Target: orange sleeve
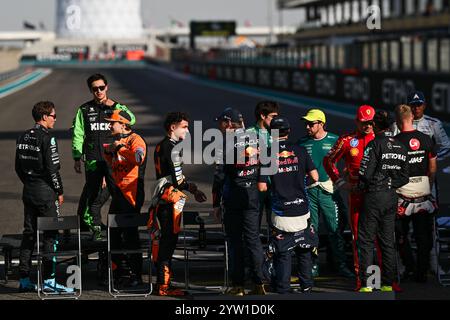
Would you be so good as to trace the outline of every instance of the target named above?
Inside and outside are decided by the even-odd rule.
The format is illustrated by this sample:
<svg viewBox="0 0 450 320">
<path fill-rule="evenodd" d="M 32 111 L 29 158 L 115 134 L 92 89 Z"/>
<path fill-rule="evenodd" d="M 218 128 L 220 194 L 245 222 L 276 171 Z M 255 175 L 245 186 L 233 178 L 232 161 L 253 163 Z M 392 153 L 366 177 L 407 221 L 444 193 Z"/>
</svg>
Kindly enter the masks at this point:
<svg viewBox="0 0 450 320">
<path fill-rule="evenodd" d="M 118 150 L 118 154 L 126 158 L 127 160 L 135 165 L 140 165 L 144 162 L 146 155 L 147 151 L 146 149 L 146 145 L 144 141 L 140 136 L 136 135 L 132 140 L 131 143 L 123 147 Z"/>
</svg>

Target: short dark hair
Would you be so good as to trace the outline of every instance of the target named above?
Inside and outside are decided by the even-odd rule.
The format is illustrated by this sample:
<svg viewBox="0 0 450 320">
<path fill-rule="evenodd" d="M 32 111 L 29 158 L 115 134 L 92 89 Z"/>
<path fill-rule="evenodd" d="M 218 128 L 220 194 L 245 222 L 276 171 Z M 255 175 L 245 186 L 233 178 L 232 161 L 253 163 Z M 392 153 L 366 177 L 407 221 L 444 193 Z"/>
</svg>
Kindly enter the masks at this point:
<svg viewBox="0 0 450 320">
<path fill-rule="evenodd" d="M 262 101 L 257 104 L 255 108 L 255 117 L 257 122 L 260 118 L 260 115 L 268 116 L 271 113 L 278 113 L 280 108 L 278 103 L 274 101 L 266 100 L 268 101 Z"/>
<path fill-rule="evenodd" d="M 378 111 L 377 111 L 373 119 L 374 124 L 376 128 L 380 131 L 382 131 L 388 129 L 391 125 L 393 121 L 389 113 L 389 112 L 382 110 Z"/>
<path fill-rule="evenodd" d="M 32 113 L 33 119 L 37 122 L 41 120 L 42 120 L 44 115 L 50 115 L 53 109 L 55 109 L 54 103 L 50 101 L 40 101 L 33 106 Z"/>
<path fill-rule="evenodd" d="M 108 84 L 107 80 L 105 76 L 99 73 L 91 75 L 87 80 L 87 84 L 90 91 L 91 89 L 92 83 L 98 80 L 103 80 L 106 86 Z"/>
<path fill-rule="evenodd" d="M 171 112 L 167 114 L 164 123 L 164 127 L 167 133 L 168 132 L 170 131 L 170 126 L 174 124 L 177 124 L 184 120 L 189 122 L 189 118 L 187 114 L 182 112 Z"/>
<path fill-rule="evenodd" d="M 288 129 L 280 129 L 279 132 L 279 137 L 282 137 L 289 136 L 291 130 L 290 128 Z"/>
</svg>

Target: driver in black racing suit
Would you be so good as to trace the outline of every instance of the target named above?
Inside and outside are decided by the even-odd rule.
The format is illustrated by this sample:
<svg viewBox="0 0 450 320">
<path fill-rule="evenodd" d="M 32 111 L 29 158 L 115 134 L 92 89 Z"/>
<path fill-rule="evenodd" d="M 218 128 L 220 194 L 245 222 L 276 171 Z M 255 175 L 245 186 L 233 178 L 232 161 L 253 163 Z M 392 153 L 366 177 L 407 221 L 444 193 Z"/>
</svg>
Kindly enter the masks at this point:
<svg viewBox="0 0 450 320">
<path fill-rule="evenodd" d="M 388 115 L 385 111 L 378 111 L 374 118 L 374 128 L 376 135 L 375 139 L 369 143 L 365 149 L 359 172 L 359 187 L 365 194 L 362 213 L 359 223 L 358 238 L 358 244 L 360 251 L 360 262 L 361 266 L 360 277 L 362 285 L 360 292 L 372 292 L 373 287 L 366 282 L 372 273 L 368 269 L 372 264 L 374 242 L 377 238 L 381 249 L 382 260 L 381 273 L 381 291 L 391 292 L 396 269 L 394 232 L 398 198 L 395 190 L 401 187 L 409 182 L 408 154 L 405 146 L 394 138 L 385 136 L 385 132 L 389 127 L 390 123 Z"/>
</svg>

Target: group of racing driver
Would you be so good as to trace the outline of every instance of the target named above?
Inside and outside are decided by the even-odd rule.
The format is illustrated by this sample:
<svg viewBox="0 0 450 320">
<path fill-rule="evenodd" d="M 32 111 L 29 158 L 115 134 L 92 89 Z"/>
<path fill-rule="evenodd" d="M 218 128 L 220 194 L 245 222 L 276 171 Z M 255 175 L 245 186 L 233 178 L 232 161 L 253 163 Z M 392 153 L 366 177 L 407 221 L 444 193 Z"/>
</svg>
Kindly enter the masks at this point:
<svg viewBox="0 0 450 320">
<path fill-rule="evenodd" d="M 424 115 L 426 104 L 423 92 L 415 91 L 409 94 L 406 103 L 398 106 L 391 113 L 365 105 L 358 107 L 355 118 L 356 131 L 339 136 L 326 130 L 327 118 L 323 110 L 311 108 L 300 118 L 306 130 L 306 135 L 296 141 L 291 140 L 291 125 L 289 119 L 281 115 L 278 102 L 261 100 L 255 107 L 255 126 L 246 129 L 241 111 L 228 107 L 215 119 L 222 134 L 227 137 L 222 150 L 216 150 L 216 162 L 212 192 L 214 217 L 223 224 L 229 248 L 229 265 L 231 284 L 225 293 L 237 296 L 248 294 L 263 295 L 269 290 L 279 293 L 312 292 L 313 278 L 319 275 L 318 258 L 319 234 L 328 233 L 329 259 L 340 276 L 356 279 L 356 291 L 371 292 L 375 288 L 385 291 L 401 291 L 398 280 L 413 277 L 420 283 L 427 280 L 433 243 L 433 215 L 436 211 L 438 190 L 436 182 L 437 161 L 450 156 L 450 142 L 440 120 Z M 87 79 L 87 85 L 94 98 L 78 107 L 72 126 L 72 151 L 75 172 L 80 173 L 83 162 L 86 181 L 79 202 L 78 211 L 83 229 L 92 231 L 95 241 L 102 238 L 101 206 L 112 196 L 109 213 L 140 213 L 144 202 L 144 175 L 147 159 L 147 146 L 145 140 L 133 130 L 135 117 L 128 107 L 108 98 L 108 81 L 102 74 L 94 74 Z M 189 132 L 189 116 L 182 112 L 169 112 L 164 121 L 165 137 L 153 150 L 157 182 L 151 198 L 148 224 L 153 240 L 152 256 L 157 270 L 157 295 L 185 295 L 182 290 L 172 286 L 172 257 L 176 248 L 187 191 L 199 202 L 207 201 L 205 194 L 183 174 L 183 152 L 179 145 Z M 56 140 L 50 133 L 56 119 L 55 106 L 50 102 L 40 102 L 32 109 L 36 125 L 18 138 L 16 150 L 16 171 L 24 185 L 25 227 L 20 256 L 20 291 L 36 290 L 29 277 L 37 216 L 57 216 L 64 200 Z M 122 256 L 116 254 L 113 258 L 114 276 L 132 287 L 142 283 L 142 257 L 138 255 Z M 120 228 L 111 235 L 111 247 L 132 249 L 139 246 L 138 228 Z M 352 233 L 353 271 L 348 268 L 345 250 L 344 231 L 347 219 Z M 380 286 L 371 284 L 373 252 L 374 246 L 381 271 Z M 55 282 L 54 275 L 46 271 L 47 290 L 68 291 L 72 289 Z M 297 257 L 298 288 L 291 289 L 292 253 Z M 56 241 L 55 234 L 44 232 L 46 248 L 50 250 Z M 408 238 L 411 222 L 418 253 L 412 251 Z M 275 170 L 262 161 L 263 148 L 276 164 Z M 267 249 L 263 250 L 261 235 L 265 225 L 268 237 Z M 245 292 L 246 270 L 250 275 L 253 286 L 249 292 Z M 396 261 L 397 251 L 404 267 L 401 277 Z M 341 158 L 344 162 L 343 171 L 337 168 Z M 52 269 L 51 261 L 45 261 L 46 270 Z M 39 191 L 39 196 L 27 197 Z M 348 209 L 344 199 L 348 195 Z"/>
</svg>

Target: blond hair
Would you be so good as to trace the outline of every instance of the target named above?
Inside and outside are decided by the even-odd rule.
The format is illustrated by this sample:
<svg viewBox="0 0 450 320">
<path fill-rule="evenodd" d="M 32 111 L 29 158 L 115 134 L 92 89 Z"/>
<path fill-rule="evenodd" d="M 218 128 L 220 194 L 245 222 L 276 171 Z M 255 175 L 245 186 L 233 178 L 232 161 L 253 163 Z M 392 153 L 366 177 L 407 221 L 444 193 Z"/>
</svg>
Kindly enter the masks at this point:
<svg viewBox="0 0 450 320">
<path fill-rule="evenodd" d="M 409 106 L 405 104 L 401 104 L 401 105 L 396 106 L 395 111 L 397 121 L 401 121 L 405 119 L 407 119 L 412 116 L 412 112 L 410 106 Z"/>
</svg>

